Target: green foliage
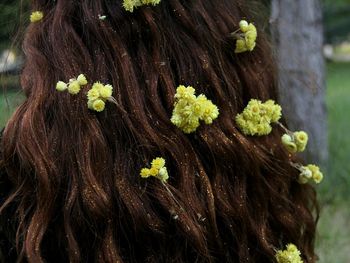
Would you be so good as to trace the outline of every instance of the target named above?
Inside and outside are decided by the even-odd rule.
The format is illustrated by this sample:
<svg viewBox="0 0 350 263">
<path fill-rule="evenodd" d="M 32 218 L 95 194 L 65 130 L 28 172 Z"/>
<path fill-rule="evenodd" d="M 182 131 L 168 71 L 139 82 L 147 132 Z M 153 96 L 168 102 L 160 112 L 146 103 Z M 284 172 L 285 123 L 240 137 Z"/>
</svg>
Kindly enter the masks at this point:
<svg viewBox="0 0 350 263">
<path fill-rule="evenodd" d="M 324 183 L 319 186 L 322 199 L 326 202 L 331 201 L 343 200 L 345 199 L 350 201 L 350 165 L 349 161 L 350 145 L 350 137 L 345 134 L 350 130 L 350 123 L 348 119 L 348 115 L 350 102 L 350 91 L 349 87 L 350 83 L 350 63 L 330 63 L 328 66 L 328 75 L 327 82 L 328 86 L 326 99 L 327 100 L 329 127 L 329 150 L 330 156 L 328 173 L 325 173 L 325 178 Z"/>
<path fill-rule="evenodd" d="M 4 127 L 7 121 L 14 111 L 17 106 L 23 101 L 23 96 L 20 92 L 12 90 L 8 90 L 10 91 L 4 91 L 0 92 L 0 130 Z"/>
<path fill-rule="evenodd" d="M 350 229 L 348 226 L 348 222 L 350 218 L 350 212 L 348 208 L 348 204 L 345 202 L 338 202 L 330 204 L 325 204 L 321 205 L 321 214 L 320 219 L 318 225 L 318 234 L 316 242 L 316 252 L 319 257 L 318 263 L 348 263 L 349 258 L 350 238 Z"/>
<path fill-rule="evenodd" d="M 324 181 L 317 187 L 321 204 L 321 214 L 318 226 L 318 233 L 316 245 L 320 263 L 342 263 L 349 262 L 350 234 L 350 228 L 347 226 L 350 218 L 349 204 L 350 198 L 350 165 L 349 161 L 350 145 L 350 138 L 346 133 L 350 128 L 350 124 L 348 120 L 348 114 L 350 102 L 350 91 L 349 87 L 350 83 L 350 63 L 329 63 L 327 73 L 328 73 L 327 82 L 327 102 L 329 118 L 329 145 L 330 153 L 329 168 L 325 175 Z"/>
<path fill-rule="evenodd" d="M 350 32 L 350 0 L 324 0 L 324 4 L 323 8 L 324 12 L 325 33 L 326 43 L 333 43 L 345 40 L 345 39 L 349 38 Z"/>
<path fill-rule="evenodd" d="M 12 44 L 14 37 L 18 32 L 20 27 L 19 25 L 23 23 L 21 20 L 21 14 L 24 10 L 28 8 L 28 1 L 18 0 L 1 0 L 0 7 L 0 51 L 7 48 Z"/>
</svg>

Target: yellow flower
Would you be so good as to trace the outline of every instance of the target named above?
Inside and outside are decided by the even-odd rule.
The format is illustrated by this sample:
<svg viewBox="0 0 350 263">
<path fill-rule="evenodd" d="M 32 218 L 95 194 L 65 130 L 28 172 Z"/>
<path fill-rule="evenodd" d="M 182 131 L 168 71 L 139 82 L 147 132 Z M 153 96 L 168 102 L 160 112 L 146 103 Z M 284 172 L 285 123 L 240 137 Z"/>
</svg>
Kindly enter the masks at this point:
<svg viewBox="0 0 350 263">
<path fill-rule="evenodd" d="M 273 100 L 267 100 L 262 106 L 263 110 L 271 121 L 272 122 L 278 122 L 282 115 L 282 109 L 280 105 L 276 104 L 275 103 Z"/>
<path fill-rule="evenodd" d="M 123 5 L 123 6 L 126 11 L 133 12 L 134 10 L 134 8 L 144 5 L 150 5 L 148 4 L 156 5 L 160 3 L 160 0 L 124 0 Z"/>
<path fill-rule="evenodd" d="M 95 82 L 92 87 L 92 89 L 96 89 L 96 90 L 100 91 L 101 88 L 104 88 L 104 85 L 103 84 L 99 82 Z"/>
<path fill-rule="evenodd" d="M 30 17 L 30 21 L 33 23 L 38 22 L 42 20 L 44 15 L 43 16 L 43 12 L 39 11 L 35 11 L 31 13 Z"/>
<path fill-rule="evenodd" d="M 303 263 L 303 262 L 300 256 L 301 253 L 300 252 L 294 244 L 288 244 L 286 250 L 278 250 L 275 256 L 277 262 L 280 263 Z"/>
<path fill-rule="evenodd" d="M 77 78 L 77 80 L 79 84 L 79 85 L 83 86 L 88 84 L 88 82 L 84 74 L 80 74 Z"/>
<path fill-rule="evenodd" d="M 112 97 L 113 88 L 112 86 L 108 84 L 104 85 L 103 84 L 99 82 L 95 82 L 90 89 L 87 94 L 88 102 L 88 108 L 94 110 L 101 112 L 100 111 L 104 110 L 106 100 L 110 100 Z"/>
<path fill-rule="evenodd" d="M 159 4 L 161 0 L 141 0 L 142 4 L 145 5 L 149 5 L 150 4 L 155 5 Z"/>
<path fill-rule="evenodd" d="M 165 182 L 167 181 L 169 177 L 168 174 L 167 169 L 165 166 L 165 159 L 160 157 L 156 157 L 158 158 L 153 159 L 151 163 L 151 168 L 142 168 L 140 174 L 142 178 L 147 178 L 150 176 L 156 177 L 157 178 L 163 182 Z"/>
<path fill-rule="evenodd" d="M 164 167 L 165 163 L 165 159 L 160 157 L 158 157 L 154 159 L 151 163 L 152 167 L 153 167 L 157 169 L 162 169 L 160 168 Z"/>
<path fill-rule="evenodd" d="M 288 134 L 284 134 L 281 138 L 282 143 L 288 151 L 292 153 L 296 153 L 297 151 L 297 146 L 294 142 L 293 138 L 289 135 Z"/>
<path fill-rule="evenodd" d="M 124 0 L 123 2 L 123 6 L 126 11 L 133 12 L 134 8 L 142 5 L 140 0 Z"/>
<path fill-rule="evenodd" d="M 306 132 L 302 131 L 298 131 L 293 133 L 294 137 L 295 143 L 298 149 L 298 152 L 301 152 L 305 150 L 308 140 L 308 134 Z"/>
<path fill-rule="evenodd" d="M 300 169 L 301 173 L 299 175 L 298 182 L 301 184 L 306 184 L 309 180 L 310 179 L 312 178 L 312 172 L 308 167 L 302 166 Z"/>
<path fill-rule="evenodd" d="M 99 93 L 100 95 L 103 99 L 107 99 L 111 97 L 112 96 L 113 88 L 111 85 L 106 85 L 104 86 L 99 89 Z"/>
<path fill-rule="evenodd" d="M 322 172 L 318 172 L 318 173 L 313 174 L 313 179 L 315 183 L 319 184 L 323 179 L 323 174 Z"/>
<path fill-rule="evenodd" d="M 148 178 L 150 175 L 151 177 L 150 173 L 150 169 L 146 168 L 145 168 L 141 169 L 141 170 L 140 174 L 142 178 Z"/>
<path fill-rule="evenodd" d="M 253 23 L 249 23 L 248 25 L 248 22 L 244 20 L 241 20 L 239 24 L 242 34 L 235 34 L 237 37 L 235 53 L 240 53 L 248 51 L 252 51 L 255 48 L 256 44 L 257 34 L 257 30 Z"/>
<path fill-rule="evenodd" d="M 93 88 L 92 88 L 88 91 L 87 96 L 88 100 L 97 100 L 99 98 L 100 94 L 98 90 L 99 89 Z"/>
<path fill-rule="evenodd" d="M 151 167 L 150 170 L 150 175 L 153 176 L 157 176 L 159 172 L 159 169 L 155 168 L 156 167 Z"/>
<path fill-rule="evenodd" d="M 320 168 L 316 165 L 312 164 L 308 164 L 310 165 L 307 165 L 307 168 L 311 170 L 312 174 L 312 178 L 314 181 L 314 182 L 318 184 L 319 183 L 323 180 L 323 174 L 320 170 Z"/>
<path fill-rule="evenodd" d="M 246 33 L 248 29 L 248 25 L 249 25 L 247 21 L 246 20 L 242 20 L 239 22 L 239 26 L 241 30 L 244 34 L 245 31 Z"/>
<path fill-rule="evenodd" d="M 159 179 L 164 182 L 165 182 L 169 179 L 169 175 L 168 174 L 167 169 L 166 167 L 162 167 L 159 171 Z"/>
<path fill-rule="evenodd" d="M 236 118 L 236 122 L 238 126 L 245 135 L 256 135 L 260 136 L 269 134 L 272 130 L 271 123 L 278 121 L 281 116 L 281 107 L 277 104 L 275 104 L 273 100 L 269 100 L 263 104 L 260 100 L 251 99 L 246 107 L 241 114 L 237 114 Z"/>
<path fill-rule="evenodd" d="M 313 174 L 311 170 L 307 167 L 303 166 L 301 169 L 301 173 L 300 175 L 308 179 L 311 179 Z"/>
<path fill-rule="evenodd" d="M 65 91 L 68 87 L 66 83 L 62 81 L 58 81 L 56 85 L 56 90 L 61 91 L 59 92 Z"/>
<path fill-rule="evenodd" d="M 270 124 L 266 122 L 262 122 L 262 123 L 256 125 L 256 135 L 261 136 L 266 135 L 271 133 L 272 129 L 272 128 Z"/>
<path fill-rule="evenodd" d="M 236 42 L 235 54 L 236 53 L 242 53 L 248 51 L 247 44 L 246 46 L 246 41 L 243 39 L 238 39 Z"/>
<path fill-rule="evenodd" d="M 195 93 L 195 89 L 191 86 L 186 87 L 183 85 L 179 85 L 181 86 L 178 86 L 176 94 L 175 93 L 175 98 L 179 100 L 181 99 L 190 100 L 195 100 L 196 98 Z"/>
<path fill-rule="evenodd" d="M 303 174 L 299 174 L 298 181 L 299 184 L 304 184 L 308 183 L 309 180 L 305 177 L 301 175 Z"/>
<path fill-rule="evenodd" d="M 246 46 L 248 50 L 248 51 L 252 51 L 255 48 L 256 44 L 257 32 L 255 31 L 248 31 L 245 35 L 245 40 Z"/>
<path fill-rule="evenodd" d="M 194 132 L 200 125 L 200 120 L 204 121 L 206 124 L 210 124 L 218 117 L 219 113 L 217 106 L 207 99 L 205 95 L 201 94 L 197 97 L 195 95 L 195 89 L 190 86 L 186 87 L 181 84 L 177 89 L 175 96 L 175 100 L 173 114 L 172 112 L 171 122 L 183 131 L 183 132 L 188 133 Z"/>
<path fill-rule="evenodd" d="M 73 80 L 69 83 L 68 87 L 68 91 L 69 93 L 74 95 L 79 93 L 80 91 L 80 86 L 78 81 L 77 80 Z"/>
<path fill-rule="evenodd" d="M 313 179 L 316 184 L 320 183 L 323 179 L 323 175 L 319 167 L 313 164 L 308 164 L 310 165 L 300 167 L 299 169 L 301 172 L 299 175 L 298 182 L 303 184 L 308 182 L 309 179 Z"/>
<path fill-rule="evenodd" d="M 104 100 L 99 99 L 95 100 L 92 104 L 92 109 L 98 112 L 100 112 L 104 110 L 105 106 L 105 102 L 103 101 Z"/>
</svg>

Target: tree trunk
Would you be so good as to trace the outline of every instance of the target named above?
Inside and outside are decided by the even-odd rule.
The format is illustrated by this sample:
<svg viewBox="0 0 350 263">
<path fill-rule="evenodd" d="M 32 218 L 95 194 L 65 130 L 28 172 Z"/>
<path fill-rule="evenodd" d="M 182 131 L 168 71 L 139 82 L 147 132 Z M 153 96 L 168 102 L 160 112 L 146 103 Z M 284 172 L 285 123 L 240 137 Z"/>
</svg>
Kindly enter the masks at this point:
<svg viewBox="0 0 350 263">
<path fill-rule="evenodd" d="M 328 157 L 327 126 L 327 118 L 325 102 L 325 64 L 323 54 L 323 41 L 322 8 L 319 0 L 271 0 L 272 9 L 271 22 L 274 42 L 276 50 L 276 58 L 278 63 L 280 103 L 282 104 L 283 114 L 291 131 L 304 130 L 308 132 L 309 136 L 309 143 L 303 157 L 309 162 L 314 162 L 322 165 L 326 165 Z"/>
</svg>

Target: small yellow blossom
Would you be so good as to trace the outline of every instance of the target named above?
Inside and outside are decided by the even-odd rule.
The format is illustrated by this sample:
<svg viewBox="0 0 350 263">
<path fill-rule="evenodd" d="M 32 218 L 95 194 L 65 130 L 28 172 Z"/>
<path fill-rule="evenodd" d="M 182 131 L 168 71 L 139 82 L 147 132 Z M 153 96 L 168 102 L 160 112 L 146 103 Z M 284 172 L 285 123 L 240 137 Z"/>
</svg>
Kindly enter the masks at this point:
<svg viewBox="0 0 350 263">
<path fill-rule="evenodd" d="M 92 89 L 94 89 L 99 90 L 105 86 L 100 82 L 95 82 L 94 84 L 93 82 Z"/>
<path fill-rule="evenodd" d="M 112 86 L 108 85 L 104 85 L 106 86 L 101 87 L 99 91 L 100 96 L 105 99 L 107 99 L 111 97 L 112 95 L 113 90 Z"/>
<path fill-rule="evenodd" d="M 308 167 L 302 166 L 300 169 L 301 173 L 299 175 L 298 182 L 301 184 L 306 184 L 309 180 L 310 179 L 312 178 L 312 172 Z"/>
<path fill-rule="evenodd" d="M 239 26 L 242 32 L 247 32 L 249 24 L 248 23 L 246 20 L 242 20 L 239 22 Z"/>
<path fill-rule="evenodd" d="M 168 178 L 169 178 L 168 174 L 167 169 L 165 166 L 165 159 L 160 157 L 156 157 L 158 158 L 153 159 L 151 163 L 151 168 L 142 168 L 140 174 L 142 178 L 147 178 L 151 176 L 155 177 L 162 181 L 163 182 L 167 182 Z"/>
<path fill-rule="evenodd" d="M 164 182 L 166 182 L 169 178 L 169 174 L 168 176 L 167 168 L 165 167 L 163 167 L 159 169 L 159 171 L 158 175 L 160 180 Z"/>
<path fill-rule="evenodd" d="M 161 0 L 141 0 L 141 3 L 144 5 L 155 5 L 159 4 Z"/>
<path fill-rule="evenodd" d="M 123 2 L 123 6 L 126 11 L 132 12 L 135 10 L 133 9 L 143 5 L 155 5 L 159 4 L 161 0 L 124 0 Z"/>
<path fill-rule="evenodd" d="M 44 15 L 43 12 L 39 11 L 35 11 L 31 13 L 30 17 L 30 21 L 33 23 L 38 22 L 42 20 Z"/>
<path fill-rule="evenodd" d="M 296 153 L 298 149 L 296 144 L 294 142 L 293 138 L 288 134 L 284 134 L 281 138 L 282 143 L 286 148 L 289 152 L 294 153 Z"/>
<path fill-rule="evenodd" d="M 190 86 L 186 87 L 181 84 L 177 89 L 175 96 L 175 101 L 174 108 L 171 119 L 171 122 L 183 131 L 183 132 L 188 133 L 194 132 L 200 125 L 200 120 L 204 121 L 206 124 L 210 124 L 218 117 L 219 113 L 217 106 L 212 103 L 205 95 L 201 94 L 197 97 L 195 95 L 195 89 Z"/>
<path fill-rule="evenodd" d="M 306 132 L 302 131 L 298 131 L 293 133 L 294 137 L 294 140 L 298 149 L 298 152 L 303 152 L 305 150 L 308 140 L 308 134 Z"/>
<path fill-rule="evenodd" d="M 84 74 L 80 74 L 77 78 L 77 80 L 79 84 L 79 85 L 83 86 L 88 84 L 88 82 Z"/>
<path fill-rule="evenodd" d="M 248 50 L 247 49 L 246 43 L 244 39 L 238 39 L 236 42 L 236 46 L 235 53 L 242 53 Z"/>
<path fill-rule="evenodd" d="M 152 167 L 155 167 L 157 169 L 162 169 L 160 168 L 164 167 L 165 163 L 165 160 L 162 158 L 158 157 L 154 159 L 151 163 Z"/>
<path fill-rule="evenodd" d="M 157 176 L 159 172 L 159 169 L 156 168 L 152 166 L 150 169 L 150 175 L 153 176 Z"/>
<path fill-rule="evenodd" d="M 92 88 L 88 91 L 87 96 L 88 100 L 91 101 L 96 100 L 98 99 L 100 95 L 99 91 L 95 88 Z"/>
<path fill-rule="evenodd" d="M 302 131 L 298 131 L 291 134 L 284 134 L 282 137 L 282 143 L 286 148 L 289 152 L 294 153 L 298 152 L 302 152 L 305 150 L 308 140 L 308 136 L 306 132 Z"/>
<path fill-rule="evenodd" d="M 105 109 L 105 102 L 108 100 L 113 102 L 114 101 L 112 97 L 113 90 L 113 86 L 108 84 L 105 85 L 99 82 L 95 82 L 90 89 L 87 94 L 88 102 L 88 108 L 99 112 Z M 98 101 L 98 104 L 99 108 L 94 106 L 96 101 Z"/>
<path fill-rule="evenodd" d="M 68 86 L 65 82 L 61 81 L 58 81 L 56 85 L 56 90 L 61 91 L 59 92 L 65 91 L 68 87 Z"/>
<path fill-rule="evenodd" d="M 98 112 L 100 112 L 104 110 L 105 106 L 105 102 L 103 101 L 104 100 L 99 99 L 95 100 L 92 104 L 92 109 Z"/>
<path fill-rule="evenodd" d="M 280 263 L 303 263 L 303 262 L 300 255 L 302 254 L 300 252 L 294 244 L 288 244 L 286 250 L 278 250 L 275 256 L 277 262 Z"/>
<path fill-rule="evenodd" d="M 301 166 L 299 169 L 301 173 L 299 175 L 298 182 L 302 184 L 308 183 L 307 182 L 311 179 L 313 179 L 316 184 L 317 182 L 317 184 L 321 182 L 323 178 L 323 175 L 319 167 L 313 164 L 310 164 L 306 166 Z"/>
<path fill-rule="evenodd" d="M 301 174 L 299 174 L 298 181 L 299 184 L 307 184 L 309 180 L 310 179 L 308 179 Z"/>
<path fill-rule="evenodd" d="M 61 92 L 67 90 L 68 88 L 68 92 L 71 94 L 75 95 L 79 93 L 81 89 L 81 86 L 83 86 L 87 84 L 88 83 L 84 74 L 80 74 L 77 79 L 73 78 L 69 80 L 69 83 L 66 83 L 62 81 L 58 81 L 56 85 L 56 90 L 61 91 Z"/>
<path fill-rule="evenodd" d="M 241 114 L 236 115 L 236 122 L 238 126 L 242 131 L 246 135 L 256 135 L 260 136 L 269 134 L 272 130 L 271 123 L 277 122 L 281 116 L 281 107 L 273 101 L 269 100 L 263 103 L 259 100 L 251 99 L 246 107 Z"/>
<path fill-rule="evenodd" d="M 282 115 L 282 109 L 280 105 L 274 103 L 276 102 L 272 100 L 267 100 L 266 102 L 262 104 L 262 111 L 272 120 L 270 121 L 274 123 L 278 122 Z"/>
<path fill-rule="evenodd" d="M 239 24 L 242 34 L 233 34 L 237 37 L 235 53 L 240 53 L 248 51 L 253 51 L 256 45 L 257 34 L 257 30 L 253 23 L 249 23 L 248 25 L 248 22 L 244 20 L 241 20 Z"/>
<path fill-rule="evenodd" d="M 76 80 L 71 81 L 68 85 L 68 92 L 71 94 L 75 95 L 79 93 L 81 88 L 79 82 Z"/>
<path fill-rule="evenodd" d="M 140 174 L 142 178 L 148 178 L 150 175 L 151 177 L 150 173 L 150 169 L 146 168 L 145 168 L 141 169 L 141 170 Z"/>
<path fill-rule="evenodd" d="M 318 184 L 319 183 L 323 180 L 323 174 L 320 170 L 320 169 L 317 165 L 311 164 L 310 164 L 306 167 L 309 168 L 311 170 L 312 174 L 312 178 L 314 181 L 314 182 Z"/>
</svg>

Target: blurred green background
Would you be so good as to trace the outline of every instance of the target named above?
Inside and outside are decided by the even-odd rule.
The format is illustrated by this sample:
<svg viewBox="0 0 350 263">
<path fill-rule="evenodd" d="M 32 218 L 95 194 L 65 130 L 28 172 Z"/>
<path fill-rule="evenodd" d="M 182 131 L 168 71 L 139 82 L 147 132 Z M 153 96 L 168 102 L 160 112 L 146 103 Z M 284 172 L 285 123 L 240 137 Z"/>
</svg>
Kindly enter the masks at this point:
<svg viewBox="0 0 350 263">
<path fill-rule="evenodd" d="M 348 115 L 350 111 L 350 0 L 323 0 L 325 36 L 325 55 L 327 59 L 327 99 L 329 130 L 329 145 L 330 157 L 328 171 L 324 172 L 325 178 L 323 183 L 317 186 L 321 205 L 321 215 L 319 223 L 317 242 L 317 251 L 321 263 L 350 263 L 350 211 L 349 207 L 350 197 L 350 136 L 346 135 L 350 127 L 350 123 Z M 20 49 L 15 43 L 19 43 L 22 35 L 22 27 L 17 26 L 28 20 L 28 9 L 25 3 L 22 7 L 19 0 L 11 1 L 1 1 L 0 8 L 0 128 L 4 127 L 7 121 L 17 106 L 22 102 L 24 97 L 19 87 L 18 74 L 19 67 L 11 68 L 2 73 L 1 68 L 7 66 L 8 62 L 17 60 Z M 8 48 L 13 52 L 1 55 Z"/>
</svg>

